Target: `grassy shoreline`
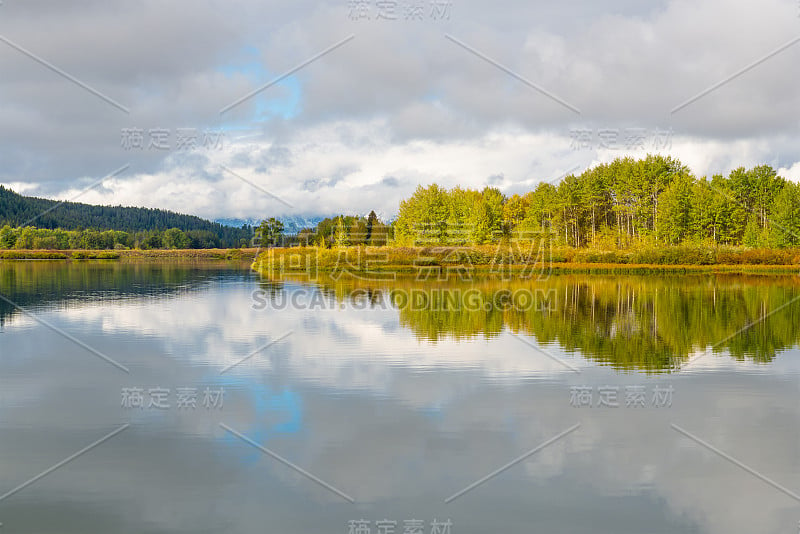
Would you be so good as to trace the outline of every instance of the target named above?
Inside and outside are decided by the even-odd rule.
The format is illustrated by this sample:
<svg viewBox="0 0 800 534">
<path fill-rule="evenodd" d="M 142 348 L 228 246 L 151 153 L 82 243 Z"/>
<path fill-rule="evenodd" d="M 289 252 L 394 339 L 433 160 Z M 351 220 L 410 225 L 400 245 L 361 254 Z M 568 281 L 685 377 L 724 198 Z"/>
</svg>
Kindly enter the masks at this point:
<svg viewBox="0 0 800 534">
<path fill-rule="evenodd" d="M 422 272 L 439 273 L 499 274 L 506 273 L 536 277 L 540 274 L 577 273 L 600 274 L 679 273 L 731 273 L 772 274 L 800 273 L 800 249 L 756 249 L 666 248 L 659 251 L 600 251 L 588 249 L 555 249 L 549 254 L 527 253 L 504 246 L 438 247 L 362 247 L 324 248 L 312 247 L 272 248 L 267 250 L 249 249 L 57 250 L 0 250 L 0 261 L 84 261 L 88 260 L 130 262 L 211 261 L 232 261 L 249 263 L 252 269 L 262 274 L 317 272 L 332 272 L 417 274 Z M 634 261 L 649 256 L 659 261 Z M 691 261 L 681 262 L 685 257 Z"/>
<path fill-rule="evenodd" d="M 122 250 L 0 250 L 0 261 L 33 261 L 37 260 L 68 261 L 98 260 L 105 261 L 234 261 L 251 262 L 258 249 L 180 249 Z"/>
<path fill-rule="evenodd" d="M 312 247 L 274 248 L 262 252 L 251 265 L 254 270 L 268 276 L 282 273 L 347 272 L 357 274 L 390 272 L 412 274 L 428 271 L 432 273 L 448 273 L 500 274 L 504 273 L 537 277 L 541 274 L 576 273 L 618 274 L 695 272 L 702 273 L 726 272 L 731 273 L 800 273 L 800 249 L 756 249 L 668 247 L 633 251 L 601 251 L 586 249 L 556 249 L 542 253 L 541 249 L 526 252 L 518 247 L 502 246 L 443 247 L 344 247 L 331 249 Z"/>
</svg>

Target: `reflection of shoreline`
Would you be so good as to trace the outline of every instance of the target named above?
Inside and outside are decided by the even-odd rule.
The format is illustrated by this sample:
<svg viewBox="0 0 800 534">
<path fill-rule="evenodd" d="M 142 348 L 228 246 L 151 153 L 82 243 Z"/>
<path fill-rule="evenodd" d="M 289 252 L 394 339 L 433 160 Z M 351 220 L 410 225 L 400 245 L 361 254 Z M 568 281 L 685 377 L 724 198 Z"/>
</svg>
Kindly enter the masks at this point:
<svg viewBox="0 0 800 534">
<path fill-rule="evenodd" d="M 566 352 L 579 351 L 590 359 L 615 368 L 656 372 L 673 371 L 685 364 L 693 354 L 704 351 L 727 352 L 736 360 L 749 359 L 757 363 L 769 363 L 780 352 L 794 346 L 800 337 L 794 326 L 792 301 L 800 292 L 800 281 L 796 276 L 712 275 L 652 277 L 648 276 L 568 275 L 554 276 L 546 281 L 511 281 L 496 277 L 480 277 L 468 282 L 455 280 L 417 280 L 409 276 L 391 282 L 325 277 L 310 282 L 288 275 L 276 280 L 264 280 L 252 296 L 254 310 L 307 310 L 348 309 L 365 312 L 390 309 L 398 313 L 400 324 L 413 332 L 418 339 L 434 343 L 444 339 L 461 340 L 496 337 L 505 331 L 533 336 L 539 344 L 557 344 Z M 284 280 L 292 283 L 289 288 L 282 284 Z"/>
<path fill-rule="evenodd" d="M 243 277 L 249 276 L 249 272 L 240 266 L 230 264 L 132 263 L 99 263 L 7 262 L 0 265 L 0 294 L 17 305 L 29 311 L 55 307 L 63 303 L 96 303 L 100 301 L 174 296 L 200 290 L 218 278 L 221 272 L 238 273 Z M 4 300 L 0 300 L 0 326 L 21 313 L 18 309 Z"/>
<path fill-rule="evenodd" d="M 382 290 L 356 288 L 340 302 L 334 294 L 321 292 L 318 287 L 308 286 L 301 286 L 291 291 L 279 291 L 259 289 L 252 293 L 253 309 L 259 311 L 267 309 L 278 311 L 287 309 L 319 311 L 341 309 L 345 306 L 354 310 L 386 310 L 391 309 L 421 311 L 454 311 L 463 310 L 473 312 L 498 308 L 507 311 L 512 309 L 518 311 L 554 309 L 554 304 L 557 297 L 553 288 L 517 289 L 502 289 L 491 294 L 488 301 L 478 288 L 436 288 L 429 290 L 419 288 Z"/>
</svg>

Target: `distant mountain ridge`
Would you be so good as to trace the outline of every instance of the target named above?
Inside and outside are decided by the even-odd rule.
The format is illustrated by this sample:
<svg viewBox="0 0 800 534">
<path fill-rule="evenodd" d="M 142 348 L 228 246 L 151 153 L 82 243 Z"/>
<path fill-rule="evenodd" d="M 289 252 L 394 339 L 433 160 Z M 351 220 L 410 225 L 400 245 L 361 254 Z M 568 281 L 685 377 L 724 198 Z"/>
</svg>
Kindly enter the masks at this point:
<svg viewBox="0 0 800 534">
<path fill-rule="evenodd" d="M 0 227 L 6 225 L 17 227 L 23 225 L 35 226 L 39 228 L 72 230 L 81 229 L 114 230 L 129 232 L 140 232 L 178 228 L 184 231 L 196 230 L 209 232 L 219 238 L 222 246 L 238 246 L 244 239 L 249 241 L 252 237 L 252 229 L 247 225 L 235 227 L 214 222 L 195 216 L 159 209 L 132 207 L 92 205 L 74 202 L 63 202 L 41 198 L 24 196 L 0 185 Z"/>
</svg>

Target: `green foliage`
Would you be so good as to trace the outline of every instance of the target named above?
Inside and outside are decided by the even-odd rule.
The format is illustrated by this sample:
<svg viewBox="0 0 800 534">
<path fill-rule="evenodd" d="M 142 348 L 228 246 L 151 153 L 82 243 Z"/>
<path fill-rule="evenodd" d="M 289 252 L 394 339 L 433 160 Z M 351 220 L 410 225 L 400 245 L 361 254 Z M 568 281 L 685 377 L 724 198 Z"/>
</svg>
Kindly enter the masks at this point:
<svg viewBox="0 0 800 534">
<path fill-rule="evenodd" d="M 402 201 L 394 226 L 397 245 L 480 245 L 531 232 L 551 234 L 556 245 L 603 250 L 649 248 L 666 245 L 701 244 L 705 246 L 744 245 L 752 247 L 787 247 L 800 243 L 800 194 L 797 186 L 786 181 L 767 165 L 736 169 L 727 177 L 697 178 L 677 159 L 649 154 L 645 159 L 622 158 L 588 169 L 579 175 L 569 175 L 556 185 L 541 182 L 534 191 L 506 199 L 497 189 L 486 188 L 481 192 L 457 187 L 447 190 L 437 185 L 419 186 L 411 197 Z"/>
<path fill-rule="evenodd" d="M 776 247 L 784 247 L 800 245 L 800 185 L 792 183 L 787 183 L 783 189 L 777 195 L 772 206 L 770 245 Z"/>
<path fill-rule="evenodd" d="M 477 244 L 484 244 L 493 242 L 503 235 L 503 206 L 506 201 L 505 197 L 498 189 L 486 187 L 476 199 L 467 221 L 471 232 L 471 242 Z"/>
<path fill-rule="evenodd" d="M 503 220 L 504 230 L 509 234 L 514 233 L 523 221 L 528 210 L 529 210 L 532 193 L 522 196 L 515 194 L 507 200 L 503 206 Z"/>
<path fill-rule="evenodd" d="M 152 249 L 156 249 L 163 248 L 163 235 L 155 233 L 146 237 L 140 244 L 140 248 L 145 250 Z"/>
<path fill-rule="evenodd" d="M 186 249 L 190 247 L 191 241 L 189 237 L 184 232 L 177 228 L 172 228 L 165 231 L 163 235 L 162 241 L 164 248 L 175 249 Z"/>
<path fill-rule="evenodd" d="M 368 217 L 364 217 L 341 215 L 324 219 L 317 224 L 316 228 L 301 230 L 295 238 L 296 243 L 303 246 L 311 245 L 325 248 L 366 245 L 375 246 L 386 246 L 392 238 L 392 228 L 381 221 L 373 210 Z"/>
<path fill-rule="evenodd" d="M 426 188 L 420 185 L 410 199 L 401 201 L 397 218 L 394 225 L 397 238 L 400 242 L 412 244 L 429 242 L 442 243 L 448 242 L 448 228 L 456 225 L 472 210 L 469 201 L 461 195 L 461 189 L 455 189 L 450 193 L 436 184 L 432 184 Z"/>
<path fill-rule="evenodd" d="M 147 249 L 169 248 L 174 249 L 189 249 L 220 248 L 220 239 L 208 230 L 191 230 L 187 232 L 174 228 L 163 232 L 152 230 L 153 231 L 131 233 L 113 230 L 104 231 L 47 229 L 31 227 L 15 228 L 6 225 L 0 231 L 0 249 L 32 250 L 36 249 L 55 250 L 125 250 L 134 248 Z"/>
<path fill-rule="evenodd" d="M 546 280 L 514 279 L 486 276 L 463 280 L 453 276 L 445 280 L 421 280 L 416 276 L 397 276 L 389 281 L 322 274 L 314 280 L 325 295 L 332 295 L 340 302 L 364 303 L 366 295 L 373 302 L 391 302 L 398 311 L 401 324 L 423 340 L 491 338 L 509 332 L 531 336 L 540 344 L 555 346 L 566 352 L 579 352 L 582 356 L 615 368 L 660 373 L 676 371 L 693 356 L 713 346 L 709 359 L 728 358 L 764 363 L 797 345 L 800 335 L 797 325 L 797 310 L 789 305 L 800 295 L 800 283 L 794 275 L 765 277 L 751 275 L 666 273 L 661 276 L 638 276 L 567 274 L 550 277 Z M 743 332 L 741 327 L 764 315 L 764 310 L 775 310 L 764 321 L 761 328 Z M 295 278 L 288 274 L 280 280 Z"/>
<path fill-rule="evenodd" d="M 337 223 L 335 232 L 334 237 L 334 242 L 336 247 L 344 247 L 350 244 L 349 239 L 349 230 L 345 223 L 344 217 L 337 218 Z"/>
<path fill-rule="evenodd" d="M 259 240 L 260 245 L 266 247 L 275 245 L 284 233 L 284 226 L 282 222 L 274 217 L 271 217 L 262 221 L 255 231 L 256 235 Z"/>
<path fill-rule="evenodd" d="M 493 242 L 506 233 L 505 216 L 520 217 L 521 213 L 518 205 L 514 214 L 504 212 L 506 198 L 498 189 L 486 187 L 483 191 L 464 190 L 458 187 L 448 191 L 435 184 L 426 187 L 419 186 L 412 197 L 401 202 L 398 216 L 394 224 L 396 238 L 399 243 L 413 245 L 435 244 L 450 245 L 481 244 Z"/>
<path fill-rule="evenodd" d="M 13 248 L 16 242 L 17 237 L 16 233 L 9 225 L 5 225 L 0 231 L 0 249 L 6 249 Z"/>
<path fill-rule="evenodd" d="M 692 197 L 694 182 L 691 177 L 684 175 L 678 175 L 659 197 L 657 212 L 658 218 L 656 226 L 656 235 L 668 244 L 673 245 L 684 241 L 689 234 L 691 221 Z"/>
</svg>

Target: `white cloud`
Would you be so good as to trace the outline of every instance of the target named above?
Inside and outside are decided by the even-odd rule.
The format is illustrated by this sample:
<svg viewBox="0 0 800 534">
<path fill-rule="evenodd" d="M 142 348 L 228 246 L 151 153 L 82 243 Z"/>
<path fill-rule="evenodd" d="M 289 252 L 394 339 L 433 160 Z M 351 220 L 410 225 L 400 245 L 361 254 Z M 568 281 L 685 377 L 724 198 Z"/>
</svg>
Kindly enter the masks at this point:
<svg viewBox="0 0 800 534">
<path fill-rule="evenodd" d="M 644 5 L 623 0 L 548 5 L 520 2 L 500 9 L 476 2 L 457 3 L 448 21 L 350 21 L 346 3 L 325 2 L 259 3 L 241 0 L 221 18 L 215 2 L 142 3 L 135 8 L 86 1 L 79 13 L 48 2 L 2 6 L 9 37 L 129 107 L 131 115 L 124 114 L 9 47 L 0 47 L 5 66 L 0 107 L 0 181 L 27 193 L 65 198 L 113 169 L 130 162 L 132 170 L 105 184 L 106 190 L 86 194 L 84 201 L 167 208 L 208 217 L 257 217 L 268 213 L 323 214 L 377 211 L 388 217 L 419 182 L 481 187 L 494 175 L 507 192 L 518 192 L 573 168 L 623 155 L 621 151 L 569 151 L 571 128 L 670 128 L 676 133 L 671 153 L 701 175 L 728 171 L 734 167 L 770 163 L 790 178 L 798 180 L 797 124 L 800 95 L 795 89 L 800 43 L 766 59 L 767 55 L 797 35 L 797 7 L 793 1 L 668 0 Z M 124 128 L 225 128 L 226 149 L 198 157 L 177 152 L 127 151 L 120 147 L 120 130 Z M 356 38 L 221 116 L 219 109 L 350 35 Z M 581 110 L 580 116 L 444 37 L 447 33 Z M 219 169 L 223 163 L 295 206 L 291 211 Z M 762 58 L 766 60 L 673 114 L 669 110 Z M 264 119 L 265 108 L 277 115 Z"/>
<path fill-rule="evenodd" d="M 642 150 L 574 149 L 569 130 L 553 133 L 534 133 L 512 126 L 494 129 L 479 137 L 450 140 L 408 140 L 396 143 L 384 136 L 389 124 L 380 119 L 368 122 L 340 121 L 302 128 L 279 146 L 275 139 L 253 138 L 231 142 L 220 151 L 205 151 L 200 158 L 173 156 L 162 170 L 153 174 L 142 173 L 107 180 L 104 185 L 81 196 L 81 201 L 100 204 L 145 205 L 216 218 L 227 216 L 254 217 L 276 214 L 313 214 L 367 213 L 372 209 L 388 219 L 396 214 L 400 200 L 409 196 L 418 184 L 438 183 L 447 187 L 460 186 L 478 188 L 490 185 L 499 187 L 508 194 L 531 190 L 541 181 L 553 181 L 570 170 L 577 174 L 592 165 L 619 157 L 644 157 L 649 151 L 677 157 L 699 176 L 728 173 L 738 166 L 748 167 L 767 162 L 776 166 L 776 147 L 785 146 L 786 139 L 778 139 L 775 144 L 759 139 L 729 141 L 683 136 L 674 131 L 666 146 L 658 150 Z M 267 165 L 263 164 L 279 148 L 292 156 Z M 800 163 L 780 170 L 783 176 L 797 180 Z M 61 199 L 71 199 L 81 190 L 74 188 L 58 194 Z M 224 165 L 245 180 L 222 169 Z M 270 196 L 275 194 L 292 208 Z"/>
</svg>

